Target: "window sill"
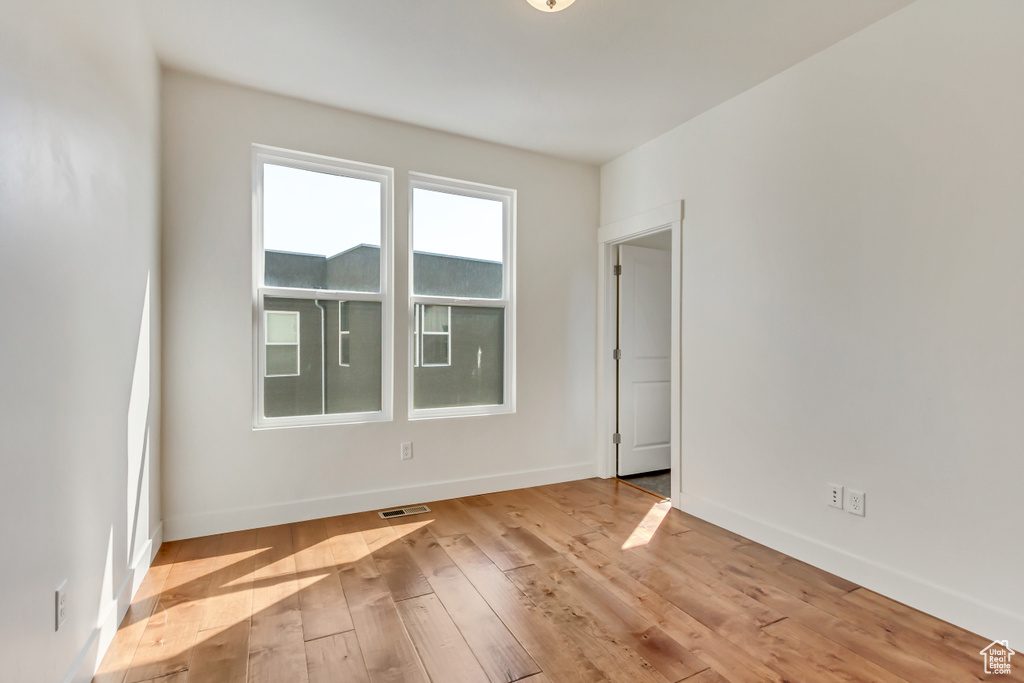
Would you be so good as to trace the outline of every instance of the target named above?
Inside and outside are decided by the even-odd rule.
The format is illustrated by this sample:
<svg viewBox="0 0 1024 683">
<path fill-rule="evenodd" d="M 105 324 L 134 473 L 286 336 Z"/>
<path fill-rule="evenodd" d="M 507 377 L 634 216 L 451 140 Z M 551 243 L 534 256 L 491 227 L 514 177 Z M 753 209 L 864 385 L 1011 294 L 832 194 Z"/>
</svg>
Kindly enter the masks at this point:
<svg viewBox="0 0 1024 683">
<path fill-rule="evenodd" d="M 471 406 L 444 408 L 420 409 L 410 409 L 409 416 L 409 421 L 436 419 L 512 414 L 516 413 L 514 405 L 488 405 L 486 406 Z"/>
<path fill-rule="evenodd" d="M 376 412 L 339 414 L 322 416 L 305 416 L 270 418 L 258 418 L 253 424 L 253 430 L 257 431 L 306 427 L 329 426 L 348 425 L 391 421 L 391 415 L 382 411 Z"/>
</svg>

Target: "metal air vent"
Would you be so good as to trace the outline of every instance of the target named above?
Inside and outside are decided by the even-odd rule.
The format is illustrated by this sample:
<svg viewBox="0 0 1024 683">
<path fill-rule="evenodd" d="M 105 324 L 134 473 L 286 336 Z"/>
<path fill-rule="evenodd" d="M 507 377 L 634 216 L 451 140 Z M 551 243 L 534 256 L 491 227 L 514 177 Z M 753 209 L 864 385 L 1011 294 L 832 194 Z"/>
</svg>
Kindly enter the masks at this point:
<svg viewBox="0 0 1024 683">
<path fill-rule="evenodd" d="M 377 514 L 383 519 L 388 519 L 425 513 L 431 510 L 425 505 L 414 506 L 381 511 Z"/>
</svg>

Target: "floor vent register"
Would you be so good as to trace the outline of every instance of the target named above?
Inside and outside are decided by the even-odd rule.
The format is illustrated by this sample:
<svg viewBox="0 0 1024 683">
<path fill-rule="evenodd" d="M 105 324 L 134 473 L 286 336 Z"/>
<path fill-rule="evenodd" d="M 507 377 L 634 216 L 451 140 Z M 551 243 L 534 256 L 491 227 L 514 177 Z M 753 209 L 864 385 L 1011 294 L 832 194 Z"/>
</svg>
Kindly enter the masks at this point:
<svg viewBox="0 0 1024 683">
<path fill-rule="evenodd" d="M 383 519 L 388 519 L 426 513 L 431 511 L 426 505 L 418 505 L 416 506 L 399 508 L 381 511 L 377 514 Z"/>
</svg>

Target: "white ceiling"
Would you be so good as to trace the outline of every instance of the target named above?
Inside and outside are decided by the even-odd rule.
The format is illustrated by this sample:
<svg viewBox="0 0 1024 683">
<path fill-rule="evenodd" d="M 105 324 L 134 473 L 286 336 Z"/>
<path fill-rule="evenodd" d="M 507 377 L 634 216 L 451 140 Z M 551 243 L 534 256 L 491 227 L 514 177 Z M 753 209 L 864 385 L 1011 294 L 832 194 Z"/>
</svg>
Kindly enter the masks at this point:
<svg viewBox="0 0 1024 683">
<path fill-rule="evenodd" d="M 908 4 L 912 0 L 580 0 L 560 13 L 541 13 L 522 0 L 142 0 L 145 13 L 159 57 L 165 65 L 261 89 L 378 116 L 591 163 L 603 163 L 729 99 Z"/>
</svg>

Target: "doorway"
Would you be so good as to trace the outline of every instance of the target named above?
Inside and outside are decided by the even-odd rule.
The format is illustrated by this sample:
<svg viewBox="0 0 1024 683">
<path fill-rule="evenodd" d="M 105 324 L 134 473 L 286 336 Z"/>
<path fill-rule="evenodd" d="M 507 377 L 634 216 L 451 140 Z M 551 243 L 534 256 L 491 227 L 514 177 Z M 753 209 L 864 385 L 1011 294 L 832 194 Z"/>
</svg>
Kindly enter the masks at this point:
<svg viewBox="0 0 1024 683">
<path fill-rule="evenodd" d="M 677 202 L 599 229 L 599 286 L 598 349 L 600 361 L 598 383 L 600 459 L 599 475 L 606 478 L 615 477 L 669 499 L 679 508 L 682 490 L 681 451 L 681 364 L 682 240 L 683 202 Z"/>
<path fill-rule="evenodd" d="M 617 443 L 616 474 L 619 479 L 665 498 L 671 496 L 671 232 L 667 229 L 620 243 L 617 248 L 616 365 L 616 423 Z"/>
</svg>

